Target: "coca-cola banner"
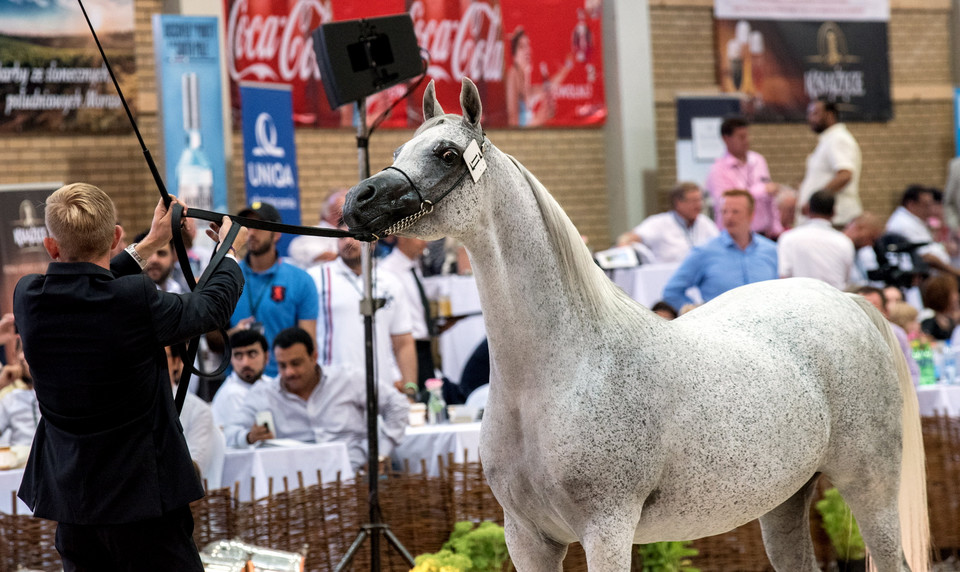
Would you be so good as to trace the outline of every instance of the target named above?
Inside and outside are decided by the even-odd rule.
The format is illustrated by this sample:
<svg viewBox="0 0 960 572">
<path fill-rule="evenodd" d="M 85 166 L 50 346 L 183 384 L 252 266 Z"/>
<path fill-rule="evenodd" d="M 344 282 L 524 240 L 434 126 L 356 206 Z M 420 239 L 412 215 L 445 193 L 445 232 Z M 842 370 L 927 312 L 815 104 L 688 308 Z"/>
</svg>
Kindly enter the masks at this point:
<svg viewBox="0 0 960 572">
<path fill-rule="evenodd" d="M 429 58 L 428 79 L 435 80 L 439 102 L 449 111 L 459 111 L 458 99 L 461 79 L 466 76 L 476 82 L 482 98 L 484 125 L 494 127 L 601 125 L 607 116 L 603 87 L 601 0 L 542 0 L 535 3 L 522 0 L 276 0 L 225 0 L 227 52 L 235 125 L 239 125 L 239 81 L 291 84 L 295 124 L 322 127 L 350 126 L 355 120 L 352 104 L 333 111 L 326 100 L 309 33 L 325 22 L 410 13 L 420 45 Z M 421 121 L 420 101 L 426 80 L 406 104 L 398 105 L 384 125 L 398 127 L 416 127 Z M 407 86 L 398 85 L 367 98 L 368 119 L 372 120 L 402 96 Z"/>
<path fill-rule="evenodd" d="M 837 103 L 845 121 L 885 121 L 892 118 L 887 32 L 888 4 L 883 0 L 848 0 L 836 3 L 831 13 L 844 19 L 825 21 L 801 6 L 772 0 L 720 0 L 716 5 L 717 74 L 722 91 L 741 94 L 743 114 L 757 122 L 803 121 L 809 101 L 821 99 Z M 740 19 L 730 19 L 733 14 L 741 15 Z"/>
</svg>

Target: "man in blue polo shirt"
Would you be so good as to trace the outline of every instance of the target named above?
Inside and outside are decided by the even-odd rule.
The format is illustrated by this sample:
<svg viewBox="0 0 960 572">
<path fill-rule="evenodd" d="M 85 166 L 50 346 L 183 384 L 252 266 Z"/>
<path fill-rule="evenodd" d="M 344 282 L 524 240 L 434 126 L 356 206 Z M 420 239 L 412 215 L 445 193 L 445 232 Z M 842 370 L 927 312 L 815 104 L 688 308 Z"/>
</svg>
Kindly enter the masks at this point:
<svg viewBox="0 0 960 572">
<path fill-rule="evenodd" d="M 231 319 L 231 327 L 238 329 L 254 327 L 261 330 L 270 344 L 279 332 L 290 327 L 299 327 L 309 332 L 315 332 L 319 308 L 317 291 L 312 279 L 304 270 L 282 261 L 279 257 L 276 245 L 282 234 L 249 228 L 247 244 L 247 255 L 240 266 L 246 282 L 242 294 Z M 240 216 L 273 222 L 281 222 L 280 214 L 274 206 L 263 202 L 255 202 L 251 206 L 240 211 Z M 270 359 L 263 374 L 269 376 L 277 376 L 277 365 Z"/>
<path fill-rule="evenodd" d="M 704 302 L 708 301 L 731 289 L 750 283 L 778 278 L 776 243 L 750 230 L 755 202 L 753 197 L 747 190 L 729 190 L 723 193 L 724 200 L 721 214 L 725 230 L 720 235 L 709 242 L 692 250 L 664 288 L 663 299 L 677 309 L 693 302 L 686 294 L 687 289 L 694 286 L 699 289 Z"/>
</svg>

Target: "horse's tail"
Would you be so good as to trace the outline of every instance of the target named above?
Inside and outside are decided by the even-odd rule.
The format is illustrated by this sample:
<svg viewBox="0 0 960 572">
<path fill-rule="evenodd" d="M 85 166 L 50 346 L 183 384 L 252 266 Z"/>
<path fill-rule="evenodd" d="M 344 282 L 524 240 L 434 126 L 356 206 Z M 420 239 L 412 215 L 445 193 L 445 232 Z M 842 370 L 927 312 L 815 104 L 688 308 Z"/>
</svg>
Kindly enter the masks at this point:
<svg viewBox="0 0 960 572">
<path fill-rule="evenodd" d="M 878 310 L 862 296 L 852 295 L 853 299 L 860 305 L 883 336 L 894 358 L 903 402 L 902 413 L 902 454 L 899 496 L 899 510 L 902 544 L 905 558 L 912 572 L 927 572 L 930 567 L 930 535 L 926 489 L 925 458 L 918 402 L 912 378 L 900 345 L 888 322 Z"/>
</svg>

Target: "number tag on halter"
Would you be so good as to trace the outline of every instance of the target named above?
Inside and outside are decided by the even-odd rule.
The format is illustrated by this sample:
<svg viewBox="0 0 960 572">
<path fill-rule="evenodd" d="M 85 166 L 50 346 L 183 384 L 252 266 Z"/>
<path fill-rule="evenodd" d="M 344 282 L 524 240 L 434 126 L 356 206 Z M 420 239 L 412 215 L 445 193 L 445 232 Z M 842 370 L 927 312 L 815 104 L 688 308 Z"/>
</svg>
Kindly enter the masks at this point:
<svg viewBox="0 0 960 572">
<path fill-rule="evenodd" d="M 465 150 L 463 156 L 464 161 L 467 166 L 473 180 L 476 184 L 485 171 L 487 166 L 480 148 L 475 139 L 470 142 Z"/>
</svg>

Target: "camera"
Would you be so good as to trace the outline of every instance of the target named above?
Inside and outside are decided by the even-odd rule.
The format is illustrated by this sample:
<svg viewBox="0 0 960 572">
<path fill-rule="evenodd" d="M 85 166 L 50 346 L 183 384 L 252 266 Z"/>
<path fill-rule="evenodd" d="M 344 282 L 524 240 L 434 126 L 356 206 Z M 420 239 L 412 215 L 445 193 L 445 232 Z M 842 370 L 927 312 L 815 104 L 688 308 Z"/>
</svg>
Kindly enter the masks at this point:
<svg viewBox="0 0 960 572">
<path fill-rule="evenodd" d="M 930 243 L 926 242 L 918 243 L 909 242 L 901 234 L 889 233 L 878 239 L 874 246 L 878 267 L 872 270 L 867 271 L 867 276 L 870 280 L 883 282 L 887 285 L 905 288 L 909 288 L 916 285 L 921 280 L 930 274 L 930 267 L 916 251 Z"/>
</svg>

